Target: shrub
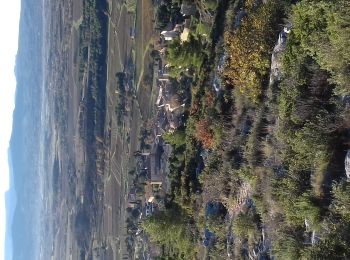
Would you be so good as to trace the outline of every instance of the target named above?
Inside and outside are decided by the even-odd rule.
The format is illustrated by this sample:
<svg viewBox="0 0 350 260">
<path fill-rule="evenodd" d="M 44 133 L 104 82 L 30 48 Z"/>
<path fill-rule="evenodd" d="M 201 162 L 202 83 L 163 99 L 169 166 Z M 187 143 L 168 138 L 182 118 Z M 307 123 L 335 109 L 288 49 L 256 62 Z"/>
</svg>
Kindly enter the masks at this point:
<svg viewBox="0 0 350 260">
<path fill-rule="evenodd" d="M 262 82 L 269 72 L 270 62 L 270 51 L 273 47 L 274 29 L 278 15 L 278 8 L 277 1 L 270 1 L 266 4 L 262 4 L 255 10 L 252 6 L 248 6 L 248 16 L 243 18 L 241 25 L 234 31 L 225 33 L 225 38 L 226 48 L 228 55 L 227 63 L 225 68 L 224 75 L 228 82 L 234 87 L 238 88 L 255 102 L 259 99 L 262 93 Z"/>
<path fill-rule="evenodd" d="M 209 149 L 213 148 L 214 144 L 214 134 L 212 130 L 211 131 L 211 126 L 208 120 L 204 119 L 202 119 L 198 121 L 196 125 L 196 130 L 195 137 L 196 137 L 198 141 L 200 141 L 205 149 Z"/>
</svg>

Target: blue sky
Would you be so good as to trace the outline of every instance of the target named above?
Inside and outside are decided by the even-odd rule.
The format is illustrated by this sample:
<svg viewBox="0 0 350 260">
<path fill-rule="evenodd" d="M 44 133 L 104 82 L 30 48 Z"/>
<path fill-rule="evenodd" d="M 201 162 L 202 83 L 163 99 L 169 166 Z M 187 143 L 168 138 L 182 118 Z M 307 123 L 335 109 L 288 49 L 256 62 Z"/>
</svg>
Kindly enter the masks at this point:
<svg viewBox="0 0 350 260">
<path fill-rule="evenodd" d="M 0 120 L 1 124 L 0 131 L 0 258 L 4 256 L 5 236 L 6 225 L 5 198 L 4 194 L 8 190 L 9 180 L 9 173 L 7 151 L 12 129 L 12 115 L 14 108 L 16 82 L 14 73 L 15 59 L 17 51 L 18 41 L 18 33 L 20 10 L 20 0 L 11 0 L 7 1 L 3 0 L 0 3 L 0 33 L 1 37 L 0 46 Z"/>
</svg>

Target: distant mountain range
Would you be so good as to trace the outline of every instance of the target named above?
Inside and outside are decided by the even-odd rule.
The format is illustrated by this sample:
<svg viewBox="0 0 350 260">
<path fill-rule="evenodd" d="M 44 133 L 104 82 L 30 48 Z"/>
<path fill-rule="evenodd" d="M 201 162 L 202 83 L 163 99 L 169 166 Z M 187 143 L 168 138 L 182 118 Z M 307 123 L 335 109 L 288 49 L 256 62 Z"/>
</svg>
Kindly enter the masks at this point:
<svg viewBox="0 0 350 260">
<path fill-rule="evenodd" d="M 10 178 L 10 187 L 8 191 L 7 191 L 5 195 L 6 215 L 6 219 L 7 223 L 6 227 L 5 244 L 5 260 L 9 260 L 12 259 L 13 247 L 11 227 L 15 209 L 16 205 L 17 198 L 16 193 L 14 187 L 14 179 L 13 172 L 11 154 L 9 149 L 8 154 L 8 159 Z"/>
<path fill-rule="evenodd" d="M 40 122 L 40 111 L 42 84 L 42 15 L 42 2 L 39 0 L 22 0 L 21 7 L 18 50 L 16 60 L 16 66 L 15 70 L 17 82 L 15 104 L 15 108 L 13 116 L 13 129 L 10 143 L 9 154 L 9 162 L 11 178 L 10 185 L 10 189 L 6 194 L 6 204 L 7 216 L 5 260 L 25 260 L 36 259 L 35 255 L 38 249 L 38 242 L 37 244 L 39 226 L 38 225 L 38 185 L 40 176 L 37 171 L 38 157 L 38 145 L 40 138 L 38 129 Z"/>
</svg>

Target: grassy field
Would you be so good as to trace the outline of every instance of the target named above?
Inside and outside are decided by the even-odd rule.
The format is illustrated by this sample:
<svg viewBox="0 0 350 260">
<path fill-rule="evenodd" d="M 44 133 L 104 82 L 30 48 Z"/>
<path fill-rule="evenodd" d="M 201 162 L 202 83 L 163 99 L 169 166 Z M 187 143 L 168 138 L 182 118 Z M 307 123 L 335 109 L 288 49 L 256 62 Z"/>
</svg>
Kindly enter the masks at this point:
<svg viewBox="0 0 350 260">
<path fill-rule="evenodd" d="M 153 104 L 150 100 L 152 99 L 152 89 L 153 81 L 152 77 L 153 71 L 153 64 L 152 60 L 150 56 L 151 47 L 155 41 L 155 31 L 153 25 L 153 13 L 154 11 L 151 0 L 139 0 L 137 3 L 136 14 L 136 23 L 135 48 L 135 62 L 136 66 L 135 75 L 135 79 L 136 89 L 138 93 L 138 99 L 140 106 L 144 118 L 149 118 L 152 112 Z"/>
</svg>

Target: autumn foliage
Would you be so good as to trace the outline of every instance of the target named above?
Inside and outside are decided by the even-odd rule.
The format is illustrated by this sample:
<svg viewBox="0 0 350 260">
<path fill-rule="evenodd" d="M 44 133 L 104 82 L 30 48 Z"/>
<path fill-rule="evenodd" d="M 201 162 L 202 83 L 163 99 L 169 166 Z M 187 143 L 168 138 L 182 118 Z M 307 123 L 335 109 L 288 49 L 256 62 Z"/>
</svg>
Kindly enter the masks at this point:
<svg viewBox="0 0 350 260">
<path fill-rule="evenodd" d="M 210 127 L 210 122 L 206 119 L 202 119 L 198 121 L 196 125 L 196 131 L 195 136 L 198 141 L 200 141 L 205 149 L 209 149 L 213 148 L 214 144 L 214 134 L 211 128 Z"/>
<path fill-rule="evenodd" d="M 205 105 L 207 106 L 211 106 L 213 104 L 214 100 L 214 94 L 212 90 L 208 90 L 205 94 Z"/>
<path fill-rule="evenodd" d="M 244 93 L 254 101 L 258 100 L 262 93 L 262 82 L 269 72 L 270 62 L 270 53 L 272 50 L 274 42 L 274 31 L 273 29 L 276 25 L 276 14 L 278 7 L 275 1 L 269 1 L 268 4 L 261 4 L 255 11 L 251 4 L 246 6 L 247 14 L 242 20 L 240 25 L 232 31 L 225 33 L 225 41 L 228 57 L 224 73 L 226 80 L 234 87 L 238 87 L 242 93 Z"/>
</svg>

